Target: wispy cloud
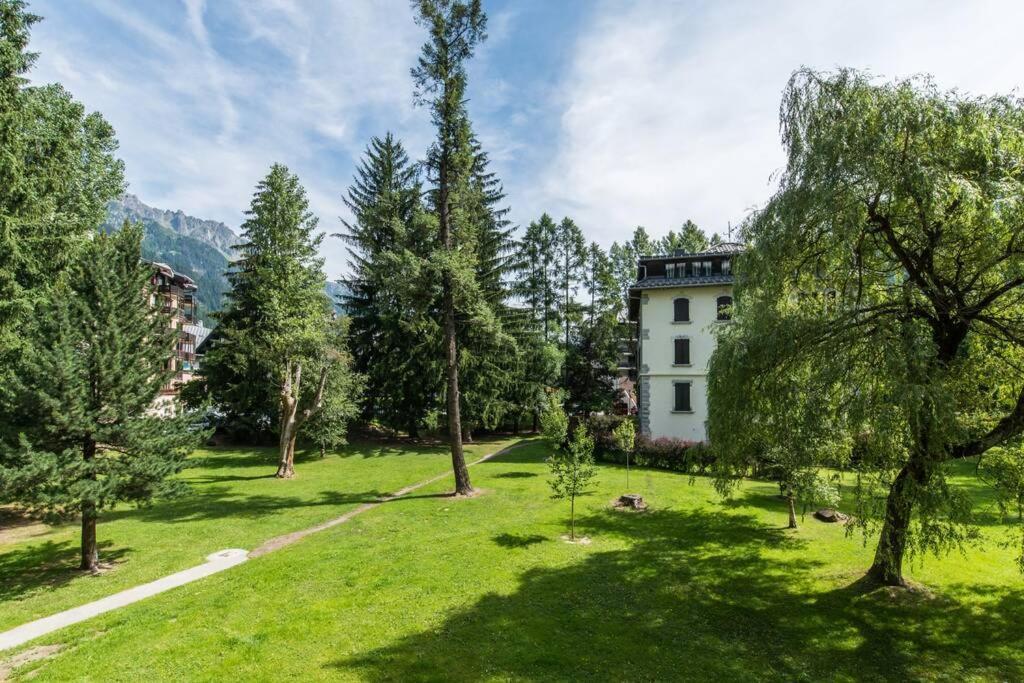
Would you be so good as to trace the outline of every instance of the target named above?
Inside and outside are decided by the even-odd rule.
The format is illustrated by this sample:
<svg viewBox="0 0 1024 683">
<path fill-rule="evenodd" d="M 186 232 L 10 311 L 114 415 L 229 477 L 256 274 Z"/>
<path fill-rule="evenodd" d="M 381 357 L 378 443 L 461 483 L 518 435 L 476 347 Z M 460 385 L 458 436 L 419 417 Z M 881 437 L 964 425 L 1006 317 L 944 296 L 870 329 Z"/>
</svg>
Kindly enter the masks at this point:
<svg viewBox="0 0 1024 683">
<path fill-rule="evenodd" d="M 860 3 L 823 2 L 651 3 L 604 2 L 576 44 L 572 64 L 564 79 L 558 154 L 527 198 L 532 205 L 576 216 L 587 231 L 607 243 L 624 237 L 638 223 L 659 234 L 691 217 L 708 230 L 722 232 L 770 196 L 772 174 L 784 163 L 777 136 L 780 93 L 792 71 L 803 65 L 827 69 L 841 65 L 868 69 L 886 78 L 933 72 L 940 85 L 978 92 L 1007 91 L 1018 86 L 1024 73 L 1024 52 L 1018 48 L 1017 30 L 1024 22 L 1024 4 L 1007 2 L 967 3 L 946 2 Z"/>
<path fill-rule="evenodd" d="M 471 65 L 470 107 L 477 130 L 507 191 L 513 219 L 523 225 L 543 212 L 574 216 L 589 236 L 605 244 L 622 239 L 639 223 L 658 234 L 691 218 L 709 230 L 722 231 L 770 196 L 772 175 L 782 164 L 777 121 L 779 95 L 790 73 L 802 64 L 824 69 L 846 64 L 891 77 L 930 71 L 942 85 L 980 93 L 1009 91 L 1021 84 L 1024 60 L 1017 33 L 1024 22 L 1024 3 L 1007 1 L 807 2 L 733 2 L 489 0 L 490 36 Z M 406 0 L 293 1 L 289 0 L 81 0 L 35 0 L 31 9 L 47 18 L 35 31 L 32 48 L 42 52 L 35 79 L 61 82 L 91 109 L 101 111 L 116 127 L 132 190 L 152 204 L 238 225 L 256 183 L 276 160 L 300 174 L 325 232 L 335 232 L 345 211 L 341 198 L 370 136 L 390 130 L 401 136 L 413 157 L 422 155 L 430 142 L 429 112 L 413 107 L 410 71 L 424 38 Z M 346 267 L 342 244 L 329 238 L 323 250 L 333 277 Z"/>
<path fill-rule="evenodd" d="M 152 204 L 238 225 L 257 181 L 275 160 L 286 164 L 302 178 L 325 233 L 334 232 L 344 211 L 341 195 L 350 180 L 353 164 L 371 135 L 394 129 L 416 145 L 426 146 L 427 114 L 413 111 L 409 70 L 421 40 L 405 0 L 385 0 L 369 3 L 292 3 L 279 0 L 235 0 L 208 4 L 201 0 L 139 4 L 98 0 L 72 7 L 53 0 L 32 5 L 47 20 L 36 29 L 32 47 L 42 53 L 34 78 L 39 81 L 60 81 L 90 108 L 101 111 L 117 129 L 132 191 Z M 330 238 L 325 243 L 329 274 L 337 276 L 344 267 L 343 248 Z"/>
</svg>

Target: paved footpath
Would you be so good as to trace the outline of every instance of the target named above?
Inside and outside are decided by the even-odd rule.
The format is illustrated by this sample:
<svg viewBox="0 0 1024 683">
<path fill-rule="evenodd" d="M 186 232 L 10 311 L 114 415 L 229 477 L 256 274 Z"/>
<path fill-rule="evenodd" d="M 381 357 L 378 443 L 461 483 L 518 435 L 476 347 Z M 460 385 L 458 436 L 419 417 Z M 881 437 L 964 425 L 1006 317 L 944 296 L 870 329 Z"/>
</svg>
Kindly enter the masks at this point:
<svg viewBox="0 0 1024 683">
<path fill-rule="evenodd" d="M 291 544 L 311 534 L 342 524 L 362 513 L 436 482 L 451 475 L 447 472 L 406 487 L 375 502 L 364 504 L 338 517 L 315 526 L 268 540 L 250 553 L 243 549 L 228 549 L 209 555 L 205 563 L 66 611 L 33 621 L 0 633 L 0 651 L 13 648 L 55 631 L 174 588 L 181 586 L 240 564 L 251 558 L 269 553 Z M 472 466 L 508 452 L 526 444 L 518 443 L 482 457 L 468 465 Z"/>
</svg>

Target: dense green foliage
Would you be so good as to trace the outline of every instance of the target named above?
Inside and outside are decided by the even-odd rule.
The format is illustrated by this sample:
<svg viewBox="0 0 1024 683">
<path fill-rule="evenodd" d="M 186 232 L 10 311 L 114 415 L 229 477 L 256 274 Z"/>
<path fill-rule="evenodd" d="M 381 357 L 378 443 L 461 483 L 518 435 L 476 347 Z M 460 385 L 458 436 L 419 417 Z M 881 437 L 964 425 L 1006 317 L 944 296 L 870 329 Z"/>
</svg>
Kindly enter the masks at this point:
<svg viewBox="0 0 1024 683">
<path fill-rule="evenodd" d="M 354 413 L 361 382 L 349 376 L 350 359 L 344 347 L 344 336 L 332 331 L 330 303 L 324 293 L 325 278 L 317 248 L 324 235 L 316 233 L 317 220 L 309 211 L 307 197 L 297 177 L 281 165 L 274 165 L 255 193 L 243 227 L 243 242 L 239 247 L 241 256 L 229 274 L 231 286 L 227 308 L 218 316 L 218 333 L 204 359 L 203 370 L 207 389 L 227 429 L 248 438 L 264 438 L 273 434 L 279 439 L 281 458 L 278 476 L 292 477 L 296 439 L 304 424 L 323 408 L 326 400 L 352 403 L 351 411 L 333 403 L 331 419 Z"/>
<path fill-rule="evenodd" d="M 123 165 L 114 155 L 117 145 L 113 130 L 99 114 L 86 114 L 84 107 L 59 85 L 28 86 L 26 78 L 35 60 L 35 54 L 27 51 L 30 29 L 40 18 L 28 13 L 22 0 L 0 0 L 0 386 L 7 385 L 4 376 L 23 347 L 24 337 L 19 331 L 21 323 L 32 318 L 46 286 L 76 259 L 79 251 L 102 220 L 106 202 L 123 191 Z"/>
<path fill-rule="evenodd" d="M 12 381 L 19 410 L 25 412 L 17 443 L 0 444 L 0 502 L 10 502 L 57 517 L 82 516 L 82 569 L 97 570 L 96 521 L 101 512 L 120 502 L 148 503 L 155 498 L 175 493 L 181 486 L 169 477 L 182 469 L 186 455 L 200 443 L 204 433 L 193 428 L 194 417 L 181 411 L 175 419 L 152 415 L 152 404 L 172 374 L 164 370 L 178 333 L 166 316 L 153 311 L 149 269 L 140 259 L 141 227 L 127 226 L 114 236 L 99 234 L 84 246 L 78 257 L 46 291 L 31 325 L 23 328 L 28 340 Z"/>
<path fill-rule="evenodd" d="M 861 487 L 854 519 L 867 531 L 881 530 L 871 575 L 887 583 L 901 583 L 904 553 L 948 551 L 977 536 L 969 501 L 948 485 L 949 463 L 1019 440 L 1024 429 L 1024 175 L 1024 104 L 1008 97 L 974 98 L 940 91 L 923 78 L 881 85 L 852 70 L 823 75 L 802 70 L 794 75 L 782 101 L 782 131 L 789 160 L 777 194 L 743 229 L 751 248 L 739 261 L 736 322 L 723 333 L 710 369 L 710 431 L 724 480 L 740 473 L 751 454 L 750 436 L 764 430 L 777 449 L 799 447 L 799 467 L 813 467 L 834 444 L 854 449 Z"/>
<path fill-rule="evenodd" d="M 343 302 L 351 321 L 350 330 L 355 369 L 368 379 L 363 411 L 365 418 L 416 437 L 437 405 L 443 389 L 440 329 L 429 307 L 419 302 L 436 298 L 436 288 L 420 288 L 420 268 L 433 249 L 436 236 L 421 203 L 422 190 L 415 165 L 411 163 L 401 143 L 389 133 L 383 139 L 372 138 L 345 201 L 355 218 L 343 225 L 347 231 L 339 236 L 349 244 L 350 277 L 345 281 L 349 291 Z"/>
</svg>

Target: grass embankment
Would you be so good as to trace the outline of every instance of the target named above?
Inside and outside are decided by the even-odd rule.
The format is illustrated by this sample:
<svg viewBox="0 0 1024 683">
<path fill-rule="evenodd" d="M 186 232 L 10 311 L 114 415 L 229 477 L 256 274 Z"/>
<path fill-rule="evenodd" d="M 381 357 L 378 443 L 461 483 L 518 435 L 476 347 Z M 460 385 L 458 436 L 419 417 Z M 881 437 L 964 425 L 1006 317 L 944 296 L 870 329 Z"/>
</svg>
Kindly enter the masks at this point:
<svg viewBox="0 0 1024 683">
<path fill-rule="evenodd" d="M 112 565 L 111 569 L 95 576 L 77 572 L 80 528 L 74 523 L 54 528 L 42 525 L 10 530 L 0 536 L 0 631 L 202 563 L 208 554 L 227 548 L 253 549 L 269 538 L 315 525 L 404 486 L 444 472 L 451 464 L 447 446 L 353 444 L 323 459 L 309 454 L 300 456 L 295 480 L 275 480 L 276 449 L 220 449 L 197 452 L 191 459 L 192 466 L 180 475 L 193 488 L 189 496 L 140 509 L 125 507 L 104 513 L 98 528 L 101 561 Z M 512 442 L 488 440 L 467 447 L 467 458 L 472 460 Z"/>
<path fill-rule="evenodd" d="M 437 680 L 768 680 L 1021 680 L 1024 676 L 1024 589 L 1012 562 L 1013 550 L 996 544 L 1008 534 L 993 516 L 984 518 L 987 541 L 967 553 L 913 566 L 912 573 L 932 594 L 870 591 L 856 581 L 871 559 L 871 544 L 808 517 L 796 533 L 783 529 L 786 513 L 773 484 L 747 483 L 733 501 L 722 503 L 706 480 L 667 472 L 634 471 L 632 488 L 646 496 L 653 510 L 642 514 L 612 511 L 608 503 L 625 488 L 621 468 L 601 466 L 596 491 L 578 503 L 580 531 L 593 539 L 591 545 L 569 545 L 558 539 L 566 530 L 568 505 L 549 498 L 543 447 L 537 443 L 472 469 L 474 484 L 487 492 L 476 498 L 455 500 L 441 495 L 451 484 L 441 482 L 229 571 L 42 639 L 66 647 L 52 658 L 26 666 L 18 673 L 36 672 L 41 680 L 266 680 L 270 679 Z M 347 480 L 337 491 L 365 492 L 379 488 Z"/>
</svg>

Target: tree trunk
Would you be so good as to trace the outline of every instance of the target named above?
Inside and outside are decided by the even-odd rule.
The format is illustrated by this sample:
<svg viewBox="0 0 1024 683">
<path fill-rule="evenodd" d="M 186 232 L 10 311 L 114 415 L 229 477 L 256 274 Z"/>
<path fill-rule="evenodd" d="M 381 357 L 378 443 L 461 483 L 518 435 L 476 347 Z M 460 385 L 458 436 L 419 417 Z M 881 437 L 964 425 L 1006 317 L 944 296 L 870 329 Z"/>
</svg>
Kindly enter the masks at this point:
<svg viewBox="0 0 1024 683">
<path fill-rule="evenodd" d="M 571 506 L 571 525 L 570 540 L 575 540 L 575 525 L 574 508 L 575 496 L 570 496 Z"/>
<path fill-rule="evenodd" d="M 539 413 L 536 411 L 533 412 L 532 429 L 532 433 L 537 433 L 539 429 Z"/>
<path fill-rule="evenodd" d="M 788 529 L 797 529 L 797 519 L 795 503 L 795 495 L 792 489 L 787 490 L 787 501 L 789 517 L 788 524 Z"/>
<path fill-rule="evenodd" d="M 82 503 L 81 543 L 81 558 L 80 569 L 95 572 L 99 568 L 96 526 L 96 516 L 95 506 L 91 503 Z"/>
<path fill-rule="evenodd" d="M 281 415 L 279 449 L 279 465 L 275 477 L 283 479 L 289 479 L 295 476 L 294 459 L 297 436 L 303 424 L 322 407 L 323 398 L 328 370 L 326 366 L 322 368 L 316 392 L 311 406 L 300 412 L 298 410 L 301 387 L 302 364 L 287 361 L 281 392 Z"/>
<path fill-rule="evenodd" d="M 460 407 L 458 353 L 454 295 L 451 272 L 445 268 L 442 279 L 442 305 L 444 338 L 446 353 L 448 429 L 456 494 L 468 495 L 473 492 L 463 452 Z M 438 215 L 440 238 L 443 247 L 450 256 L 454 253 L 453 235 L 451 229 L 449 208 L 450 188 L 449 167 L 452 152 L 447 140 L 443 139 L 438 171 Z M 448 98 L 448 85 L 446 81 L 442 98 Z M 440 126 L 448 125 L 451 121 L 443 121 Z"/>
<path fill-rule="evenodd" d="M 419 439 L 418 422 L 414 417 L 408 421 L 407 429 L 408 437 L 413 440 Z"/>
<path fill-rule="evenodd" d="M 81 556 L 80 569 L 94 572 L 99 569 L 96 523 L 97 515 L 95 503 L 91 501 L 83 501 L 81 506 L 82 510 L 81 535 Z M 96 450 L 96 441 L 87 436 L 83 444 L 83 459 L 88 463 L 95 458 Z M 95 475 L 89 474 L 88 479 L 95 479 Z"/>
<path fill-rule="evenodd" d="M 464 423 L 462 427 L 463 441 L 465 443 L 473 443 L 472 433 L 472 429 L 470 425 Z"/>
<path fill-rule="evenodd" d="M 904 586 L 905 581 L 902 575 L 902 565 L 905 554 L 913 504 L 913 488 L 915 484 L 910 462 L 900 470 L 890 490 L 886 504 L 885 518 L 872 565 L 868 571 L 868 576 L 885 585 L 894 586 Z"/>
</svg>

